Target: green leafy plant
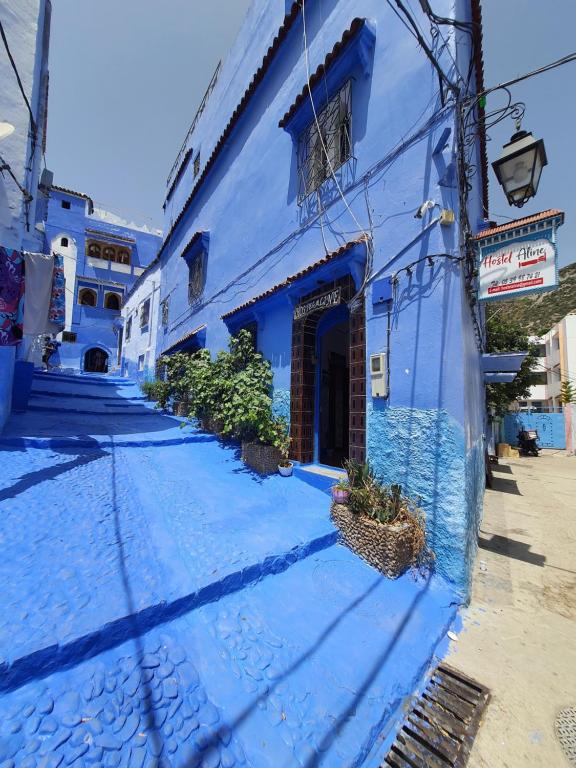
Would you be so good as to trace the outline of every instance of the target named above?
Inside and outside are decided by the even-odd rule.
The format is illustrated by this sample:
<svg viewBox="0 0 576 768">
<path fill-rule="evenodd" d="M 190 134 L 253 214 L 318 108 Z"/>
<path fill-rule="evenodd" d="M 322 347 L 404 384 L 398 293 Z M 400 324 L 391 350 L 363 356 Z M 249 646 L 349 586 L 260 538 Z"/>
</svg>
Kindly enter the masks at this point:
<svg viewBox="0 0 576 768">
<path fill-rule="evenodd" d="M 532 373 L 537 363 L 538 353 L 538 345 L 530 342 L 524 325 L 515 318 L 509 310 L 505 315 L 500 307 L 496 310 L 488 309 L 486 328 L 487 342 L 486 351 L 490 353 L 528 351 L 520 369 L 513 381 L 508 383 L 490 384 L 486 386 L 486 398 L 488 407 L 494 410 L 496 416 L 503 416 L 508 410 L 511 402 L 528 397 L 532 384 Z"/>
<path fill-rule="evenodd" d="M 175 401 L 185 403 L 189 417 L 218 424 L 218 432 L 225 437 L 242 441 L 255 441 L 277 447 L 286 463 L 290 446 L 289 430 L 285 420 L 273 416 L 271 392 L 272 388 L 272 371 L 269 363 L 255 350 L 251 334 L 242 329 L 237 335 L 231 337 L 228 351 L 220 351 L 213 361 L 208 350 L 202 349 L 191 355 L 180 353 L 163 358 L 159 362 L 164 368 L 170 394 Z"/>
<path fill-rule="evenodd" d="M 334 489 L 340 491 L 347 491 L 349 492 L 351 488 L 349 481 L 346 479 L 341 479 L 331 487 Z"/>
<path fill-rule="evenodd" d="M 157 407 L 163 409 L 167 407 L 171 395 L 169 382 L 158 379 L 156 380 L 143 382 L 141 385 L 141 390 L 149 399 L 157 402 Z"/>
<path fill-rule="evenodd" d="M 561 383 L 561 387 L 560 400 L 563 405 L 576 404 L 576 387 L 570 382 L 566 380 Z"/>
</svg>

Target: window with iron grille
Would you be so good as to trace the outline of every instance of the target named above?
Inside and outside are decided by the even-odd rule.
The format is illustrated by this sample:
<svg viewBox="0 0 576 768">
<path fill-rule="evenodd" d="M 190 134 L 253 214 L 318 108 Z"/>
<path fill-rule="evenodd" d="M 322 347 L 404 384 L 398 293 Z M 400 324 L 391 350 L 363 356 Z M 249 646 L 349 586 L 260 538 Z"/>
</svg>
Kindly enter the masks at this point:
<svg viewBox="0 0 576 768">
<path fill-rule="evenodd" d="M 72 343 L 76 343 L 77 339 L 77 334 L 74 332 L 63 331 L 65 332 L 62 332 L 62 340 L 63 342 Z"/>
<path fill-rule="evenodd" d="M 299 188 L 299 199 L 301 200 L 314 191 L 352 156 L 351 126 L 352 122 L 351 105 L 351 82 L 347 81 L 325 106 L 300 136 L 298 148 Z"/>
<path fill-rule="evenodd" d="M 190 261 L 189 266 L 188 299 L 190 304 L 193 304 L 202 294 L 204 288 L 205 268 L 205 260 L 204 253 L 200 253 Z"/>
<path fill-rule="evenodd" d="M 150 309 L 150 299 L 147 299 L 142 305 L 140 309 L 140 327 L 142 328 L 148 325 L 149 321 Z"/>
<path fill-rule="evenodd" d="M 165 298 L 161 303 L 161 321 L 162 327 L 167 327 L 169 319 L 169 298 Z"/>
</svg>

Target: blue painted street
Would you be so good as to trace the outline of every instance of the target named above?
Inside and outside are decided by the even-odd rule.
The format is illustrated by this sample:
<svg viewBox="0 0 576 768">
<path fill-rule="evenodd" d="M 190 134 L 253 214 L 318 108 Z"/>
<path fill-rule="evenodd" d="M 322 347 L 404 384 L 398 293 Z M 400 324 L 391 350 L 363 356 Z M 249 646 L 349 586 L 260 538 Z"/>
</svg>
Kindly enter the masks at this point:
<svg viewBox="0 0 576 768">
<path fill-rule="evenodd" d="M 0 519 L 2 602 L 0 613 L 0 768 L 54 768 L 61 765 L 187 768 L 191 766 L 379 766 L 403 702 L 419 685 L 434 654 L 441 654 L 458 601 L 442 578 L 406 575 L 394 582 L 386 579 L 337 542 L 337 535 L 329 517 L 329 495 L 298 478 L 260 477 L 244 468 L 237 449 L 155 410 L 126 379 L 36 373 L 28 412 L 12 416 L 1 438 Z"/>
</svg>

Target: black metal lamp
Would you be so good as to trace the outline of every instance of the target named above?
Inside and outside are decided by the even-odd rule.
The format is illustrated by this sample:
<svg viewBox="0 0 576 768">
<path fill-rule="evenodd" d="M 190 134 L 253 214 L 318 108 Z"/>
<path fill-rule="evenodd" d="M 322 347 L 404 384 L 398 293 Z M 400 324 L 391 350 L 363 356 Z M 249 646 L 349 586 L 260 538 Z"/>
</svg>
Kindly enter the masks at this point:
<svg viewBox="0 0 576 768">
<path fill-rule="evenodd" d="M 504 145 L 500 158 L 492 163 L 495 174 L 507 197 L 509 204 L 521 207 L 532 197 L 536 195 L 542 170 L 548 164 L 543 139 L 534 139 L 532 133 L 522 130 L 518 130 L 511 138 L 510 142 Z"/>
</svg>

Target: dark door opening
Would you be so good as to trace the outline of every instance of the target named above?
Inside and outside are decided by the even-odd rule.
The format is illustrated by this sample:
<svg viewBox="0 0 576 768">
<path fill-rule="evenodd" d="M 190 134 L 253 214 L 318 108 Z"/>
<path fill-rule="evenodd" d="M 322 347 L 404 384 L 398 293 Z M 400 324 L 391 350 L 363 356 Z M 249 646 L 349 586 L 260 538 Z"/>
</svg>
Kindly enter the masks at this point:
<svg viewBox="0 0 576 768">
<path fill-rule="evenodd" d="M 108 371 L 108 353 L 100 348 L 92 348 L 86 352 L 84 359 L 84 372 L 105 373 Z"/>
<path fill-rule="evenodd" d="M 318 452 L 319 463 L 340 467 L 349 454 L 349 320 L 331 326 L 319 339 L 319 363 L 317 371 L 319 378 Z"/>
</svg>

